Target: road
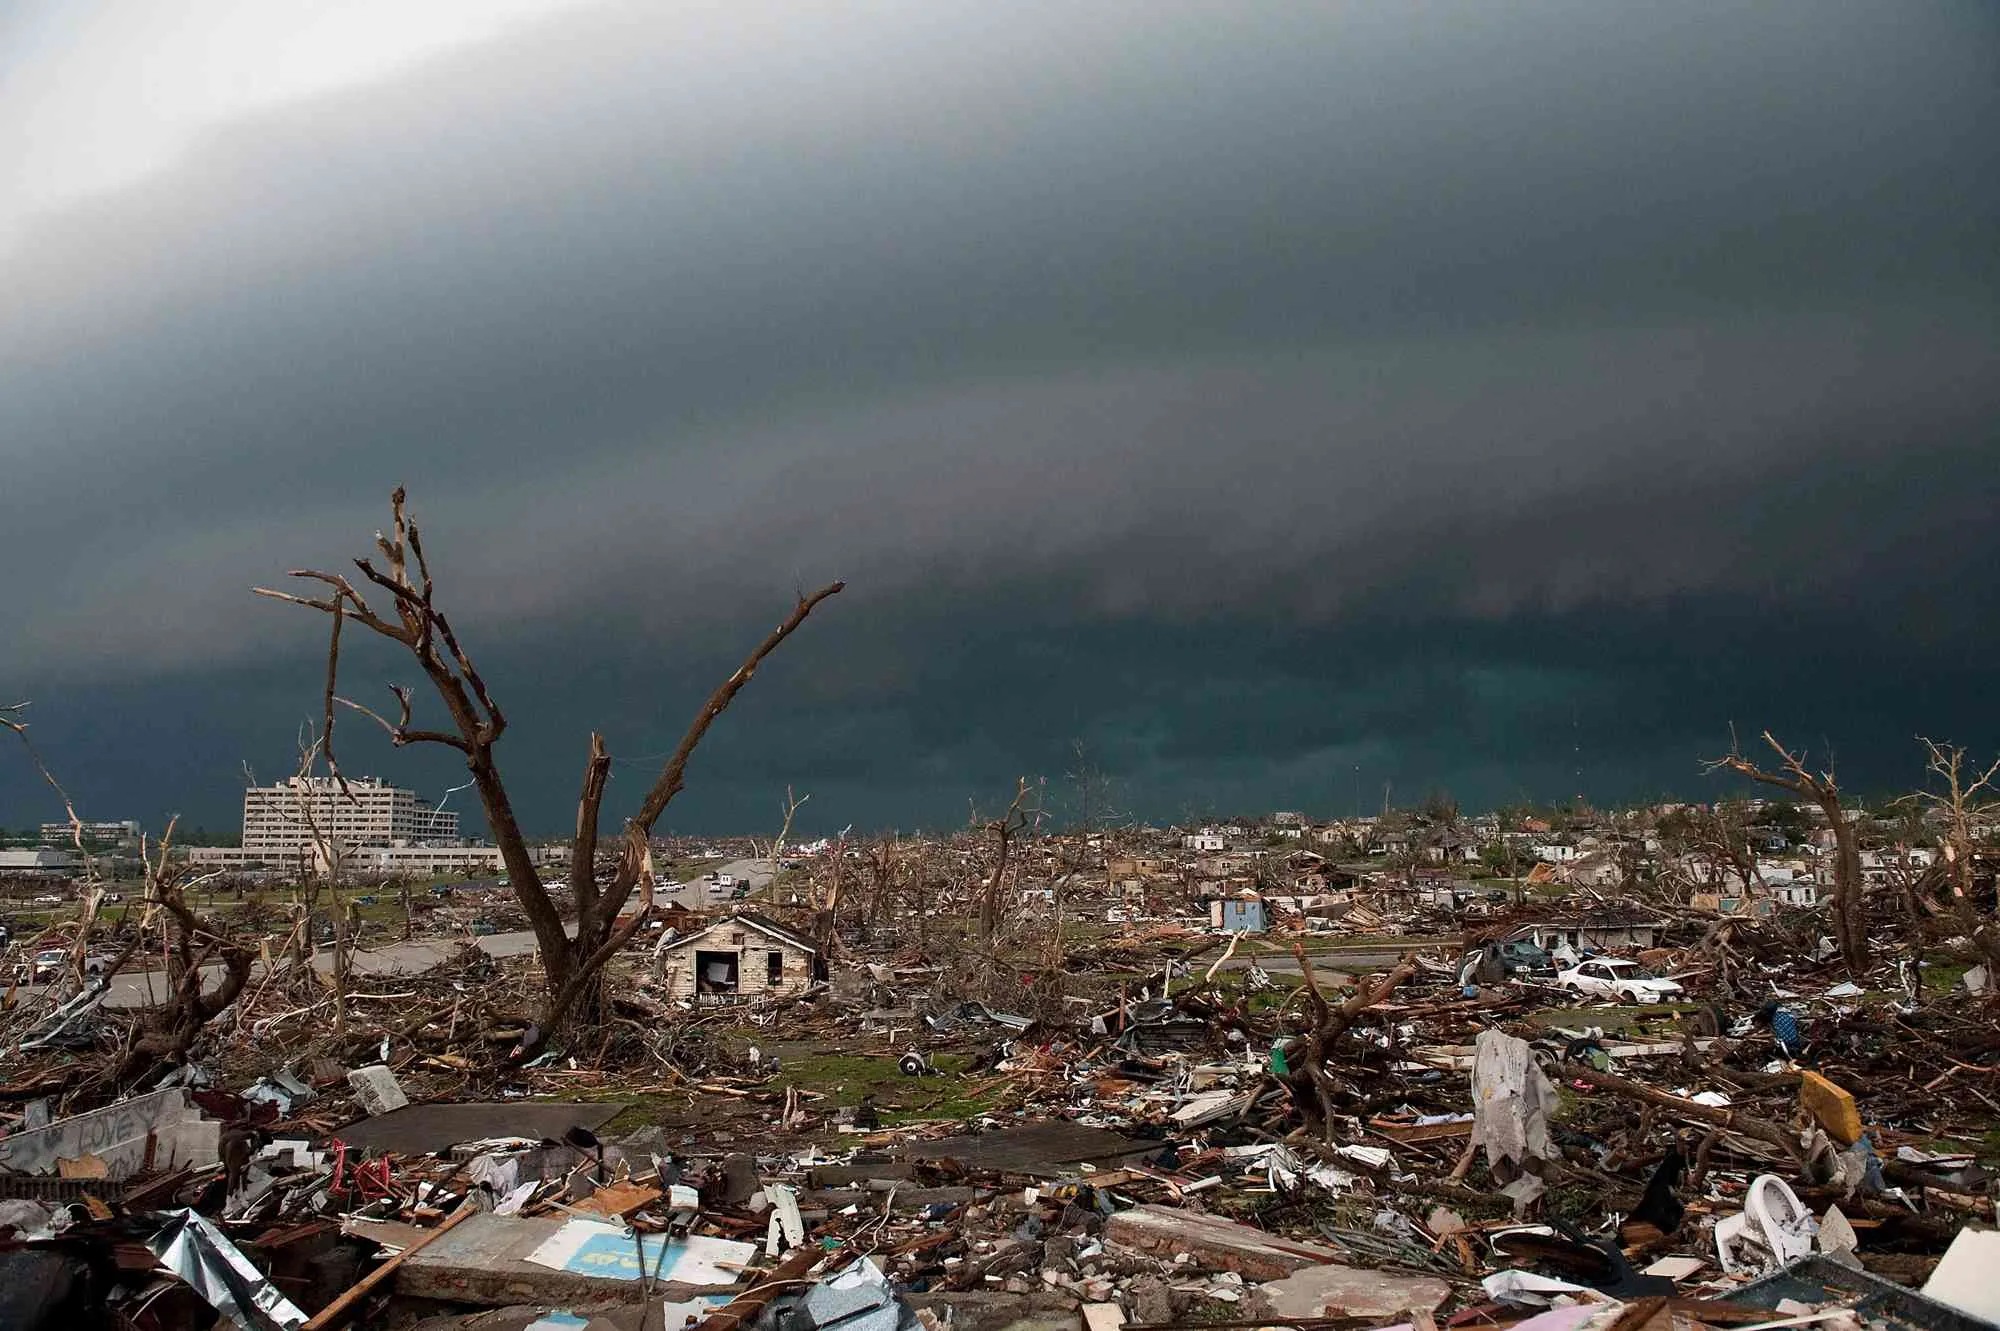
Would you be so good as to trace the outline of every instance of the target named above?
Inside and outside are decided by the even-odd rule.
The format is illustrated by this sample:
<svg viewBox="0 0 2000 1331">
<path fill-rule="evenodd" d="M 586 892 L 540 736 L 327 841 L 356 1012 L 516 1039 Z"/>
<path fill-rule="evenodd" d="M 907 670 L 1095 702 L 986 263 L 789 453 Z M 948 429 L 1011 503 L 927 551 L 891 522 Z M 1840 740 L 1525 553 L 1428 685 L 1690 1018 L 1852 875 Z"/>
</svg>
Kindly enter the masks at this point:
<svg viewBox="0 0 2000 1331">
<path fill-rule="evenodd" d="M 386 978 L 426 970 L 447 960 L 456 952 L 460 940 L 455 939 L 401 942 L 370 950 L 357 951 L 351 960 L 356 976 Z M 105 1006 L 120 1009 L 144 1008 L 165 996 L 165 976 L 160 971 L 122 974 L 113 978 Z M 530 955 L 538 949 L 533 931 L 522 930 L 471 937 L 472 942 L 491 957 L 506 958 Z M 753 891 L 768 885 L 772 878 L 768 860 L 738 860 L 722 866 L 719 872 L 750 881 Z M 661 893 L 661 899 L 678 901 L 692 909 L 710 909 L 722 903 L 709 899 L 707 883 L 697 880 L 672 893 Z M 331 971 L 332 953 L 323 946 L 315 961 L 321 971 Z"/>
<path fill-rule="evenodd" d="M 1357 975 L 1363 976 L 1389 970 L 1406 951 L 1425 950 L 1452 952 L 1458 945 L 1454 939 L 1436 939 L 1395 945 L 1361 943 L 1334 949 L 1313 949 L 1306 954 L 1313 964 L 1315 977 L 1322 987 L 1340 984 Z M 1225 969 L 1242 969 L 1254 964 L 1275 975 L 1299 976 L 1302 972 L 1296 957 L 1288 952 L 1245 955 L 1240 952 L 1226 964 Z"/>
<path fill-rule="evenodd" d="M 662 902 L 674 902 L 692 910 L 706 910 L 728 903 L 734 889 L 721 890 L 719 896 L 712 890 L 713 886 L 701 878 L 685 884 L 677 891 L 660 894 Z M 769 860 L 741 859 L 719 866 L 717 873 L 748 882 L 753 892 L 768 886 L 774 876 Z"/>
</svg>

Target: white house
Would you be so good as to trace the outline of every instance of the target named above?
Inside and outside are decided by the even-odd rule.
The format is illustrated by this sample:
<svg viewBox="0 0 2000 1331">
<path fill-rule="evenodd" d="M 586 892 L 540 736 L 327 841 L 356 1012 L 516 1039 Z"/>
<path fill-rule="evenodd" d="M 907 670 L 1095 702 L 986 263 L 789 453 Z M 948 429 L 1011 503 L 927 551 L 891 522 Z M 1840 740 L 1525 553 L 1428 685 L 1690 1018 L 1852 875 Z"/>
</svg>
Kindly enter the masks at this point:
<svg viewBox="0 0 2000 1331">
<path fill-rule="evenodd" d="M 674 999 L 692 999 L 699 1005 L 722 1005 L 798 995 L 826 976 L 826 967 L 813 941 L 761 916 L 745 913 L 727 917 L 689 935 L 661 945 L 658 955 L 663 979 Z"/>
</svg>

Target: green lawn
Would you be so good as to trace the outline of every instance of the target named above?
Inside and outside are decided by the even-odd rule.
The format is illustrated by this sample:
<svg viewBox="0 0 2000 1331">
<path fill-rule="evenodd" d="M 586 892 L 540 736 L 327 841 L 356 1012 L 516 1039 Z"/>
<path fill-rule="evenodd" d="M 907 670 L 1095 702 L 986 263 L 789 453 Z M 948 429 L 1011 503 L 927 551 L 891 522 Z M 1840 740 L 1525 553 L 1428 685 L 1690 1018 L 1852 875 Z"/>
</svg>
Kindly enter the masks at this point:
<svg viewBox="0 0 2000 1331">
<path fill-rule="evenodd" d="M 1701 1005 L 1693 1003 L 1543 1009 L 1529 1014 L 1526 1019 L 1540 1026 L 1573 1029 L 1600 1027 L 1608 1034 L 1630 1035 L 1645 1034 L 1668 1036 L 1677 1036 L 1680 1028 L 1675 1019 L 1682 1014 L 1697 1010 Z"/>
<path fill-rule="evenodd" d="M 884 1125 L 923 1119 L 965 1119 L 987 1111 L 992 1100 L 973 1089 L 981 1079 L 964 1073 L 965 1057 L 939 1054 L 933 1061 L 941 1076 L 906 1077 L 898 1070 L 896 1053 L 873 1055 L 823 1053 L 783 1059 L 781 1075 L 772 1083 L 777 1087 L 793 1086 L 827 1096 L 815 1108 L 858 1106 L 864 1096 L 873 1094 Z"/>
</svg>

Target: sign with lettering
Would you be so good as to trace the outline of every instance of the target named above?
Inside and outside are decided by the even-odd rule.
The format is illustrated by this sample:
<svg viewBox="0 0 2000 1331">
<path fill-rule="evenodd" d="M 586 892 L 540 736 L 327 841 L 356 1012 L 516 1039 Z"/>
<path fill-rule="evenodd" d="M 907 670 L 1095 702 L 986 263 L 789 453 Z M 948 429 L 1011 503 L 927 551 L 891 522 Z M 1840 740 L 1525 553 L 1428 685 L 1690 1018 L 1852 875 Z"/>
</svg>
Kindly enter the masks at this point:
<svg viewBox="0 0 2000 1331">
<path fill-rule="evenodd" d="M 58 1160 L 97 1156 L 105 1161 L 114 1176 L 122 1177 L 142 1167 L 147 1136 L 160 1127 L 198 1116 L 183 1088 L 171 1088 L 129 1098 L 104 1108 L 66 1118 L 45 1127 L 0 1138 L 0 1168 L 22 1173 L 55 1174 Z"/>
</svg>

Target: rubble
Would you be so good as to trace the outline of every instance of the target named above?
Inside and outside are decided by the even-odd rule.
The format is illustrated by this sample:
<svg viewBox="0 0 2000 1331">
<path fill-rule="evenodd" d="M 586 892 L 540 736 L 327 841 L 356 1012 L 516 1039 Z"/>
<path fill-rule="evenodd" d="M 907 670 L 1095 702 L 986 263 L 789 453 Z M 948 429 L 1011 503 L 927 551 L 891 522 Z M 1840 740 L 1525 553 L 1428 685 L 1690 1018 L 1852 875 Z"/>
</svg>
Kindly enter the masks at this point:
<svg viewBox="0 0 2000 1331">
<path fill-rule="evenodd" d="M 1175 1325 L 1433 1328 L 1466 1321 L 1540 1328 L 1738 1326 L 1847 1307 L 1900 1326 L 1964 1328 L 1985 1317 L 2000 1101 L 1996 998 L 1923 973 L 1956 945 L 1930 927 L 1883 927 L 1872 972 L 1850 975 L 1807 919 L 1737 916 L 1660 900 L 1610 901 L 1548 917 L 1542 931 L 1591 929 L 1685 991 L 1674 1001 L 1638 1006 L 1565 991 L 1528 945 L 1503 950 L 1531 910 L 1355 876 L 1337 919 L 1312 893 L 1272 892 L 1260 927 L 1215 931 L 1200 904 L 1121 895 L 1119 926 L 1070 937 L 1058 916 L 1006 939 L 1008 966 L 964 966 L 940 912 L 831 930 L 803 906 L 771 929 L 829 958 L 828 981 L 728 1002 L 652 970 L 672 949 L 634 948 L 605 998 L 605 1019 L 522 1063 L 534 961 L 466 951 L 346 990 L 344 1032 L 325 1024 L 326 987 L 278 967 L 260 975 L 161 1084 L 105 1102 L 99 1069 L 116 1060 L 120 1018 L 64 998 L 0 1017 L 0 1256 L 43 1263 L 58 1284 L 171 1329 L 216 1312 L 259 1326 L 530 1325 L 769 1331 L 836 1323 L 847 1331 L 1146 1331 Z M 1775 998 L 1797 1028 L 1783 1037 L 1754 1019 Z M 82 1044 L 45 1039 L 54 1011 Z M 711 926 L 683 911 L 677 937 Z M 1339 931 L 1350 919 L 1394 941 Z"/>
</svg>

